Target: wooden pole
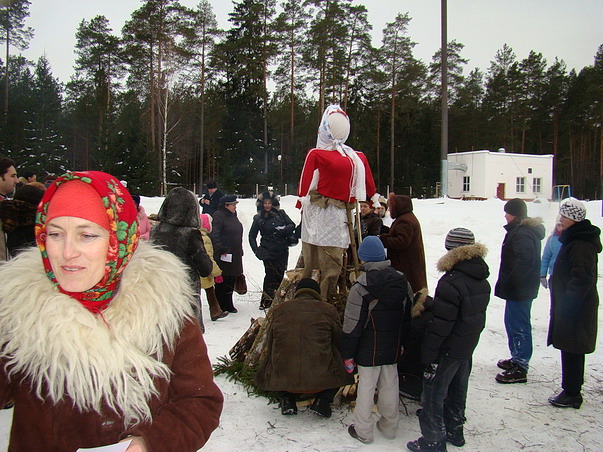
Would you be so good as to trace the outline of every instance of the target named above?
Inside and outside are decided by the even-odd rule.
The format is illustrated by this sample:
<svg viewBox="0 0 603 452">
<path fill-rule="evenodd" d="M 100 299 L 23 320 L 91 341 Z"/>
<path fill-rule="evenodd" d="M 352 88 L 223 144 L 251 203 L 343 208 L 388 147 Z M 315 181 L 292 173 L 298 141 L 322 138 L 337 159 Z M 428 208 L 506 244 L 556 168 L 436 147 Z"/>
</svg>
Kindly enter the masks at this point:
<svg viewBox="0 0 603 452">
<path fill-rule="evenodd" d="M 353 203 L 346 203 L 346 209 L 348 228 L 350 239 L 350 245 L 352 254 L 352 258 L 354 269 L 355 278 L 357 279 L 359 275 L 359 266 L 360 268 L 357 252 L 356 244 L 353 227 L 352 220 L 351 208 L 353 207 Z"/>
</svg>

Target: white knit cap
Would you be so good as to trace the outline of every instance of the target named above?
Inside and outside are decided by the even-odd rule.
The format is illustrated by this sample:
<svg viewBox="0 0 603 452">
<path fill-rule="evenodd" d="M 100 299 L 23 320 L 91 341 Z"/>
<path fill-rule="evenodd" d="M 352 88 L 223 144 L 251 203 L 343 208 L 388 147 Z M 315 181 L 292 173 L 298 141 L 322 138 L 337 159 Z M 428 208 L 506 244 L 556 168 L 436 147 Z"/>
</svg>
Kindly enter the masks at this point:
<svg viewBox="0 0 603 452">
<path fill-rule="evenodd" d="M 575 198 L 570 197 L 565 200 L 561 205 L 559 209 L 559 214 L 564 217 L 574 221 L 575 222 L 580 222 L 584 220 L 586 216 L 586 207 L 582 202 Z"/>
</svg>

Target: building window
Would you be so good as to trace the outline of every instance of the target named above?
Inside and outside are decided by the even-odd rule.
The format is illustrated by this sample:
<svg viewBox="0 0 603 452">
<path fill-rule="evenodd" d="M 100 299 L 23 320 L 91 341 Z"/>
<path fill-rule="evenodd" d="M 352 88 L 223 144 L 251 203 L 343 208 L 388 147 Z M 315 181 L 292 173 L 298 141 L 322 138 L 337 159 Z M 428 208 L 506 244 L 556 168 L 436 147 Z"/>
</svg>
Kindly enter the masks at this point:
<svg viewBox="0 0 603 452">
<path fill-rule="evenodd" d="M 532 174 L 532 168 L 528 168 L 528 174 Z"/>
<path fill-rule="evenodd" d="M 519 193 L 525 193 L 525 177 L 517 177 L 516 180 L 516 192 Z"/>
<path fill-rule="evenodd" d="M 542 179 L 540 178 L 533 178 L 533 189 L 534 193 L 542 193 L 542 182 L 541 184 Z"/>
<path fill-rule="evenodd" d="M 470 176 L 464 176 L 463 179 L 463 186 L 462 190 L 463 192 L 467 192 L 470 191 Z"/>
</svg>

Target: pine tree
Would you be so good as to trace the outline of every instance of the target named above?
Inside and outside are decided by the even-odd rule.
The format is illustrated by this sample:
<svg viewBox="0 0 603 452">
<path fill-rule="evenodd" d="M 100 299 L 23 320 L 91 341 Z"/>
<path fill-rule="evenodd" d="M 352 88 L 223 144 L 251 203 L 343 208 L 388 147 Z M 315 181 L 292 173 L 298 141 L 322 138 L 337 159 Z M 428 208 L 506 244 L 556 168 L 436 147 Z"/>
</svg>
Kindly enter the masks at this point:
<svg viewBox="0 0 603 452">
<path fill-rule="evenodd" d="M 20 50 L 24 50 L 28 48 L 29 42 L 33 35 L 33 28 L 25 26 L 25 20 L 29 15 L 29 9 L 30 1 L 26 0 L 3 0 L 0 4 L 0 42 L 5 42 L 5 63 L 4 82 L 3 111 L 5 119 L 8 114 L 9 102 L 8 103 L 9 94 L 10 76 L 9 65 L 11 61 L 10 54 L 10 45 Z"/>
</svg>

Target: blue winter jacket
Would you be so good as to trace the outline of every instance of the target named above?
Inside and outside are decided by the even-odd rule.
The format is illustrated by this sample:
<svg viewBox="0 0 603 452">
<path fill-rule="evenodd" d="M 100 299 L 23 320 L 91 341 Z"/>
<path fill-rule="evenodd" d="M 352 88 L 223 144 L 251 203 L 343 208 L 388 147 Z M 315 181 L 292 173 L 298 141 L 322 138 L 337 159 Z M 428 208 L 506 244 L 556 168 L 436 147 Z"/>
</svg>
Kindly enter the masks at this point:
<svg viewBox="0 0 603 452">
<path fill-rule="evenodd" d="M 541 262 L 540 277 L 546 277 L 548 273 L 548 275 L 552 275 L 555 262 L 556 259 L 562 244 L 559 239 L 559 235 L 552 234 L 547 240 L 544 248 L 542 257 Z"/>
</svg>

